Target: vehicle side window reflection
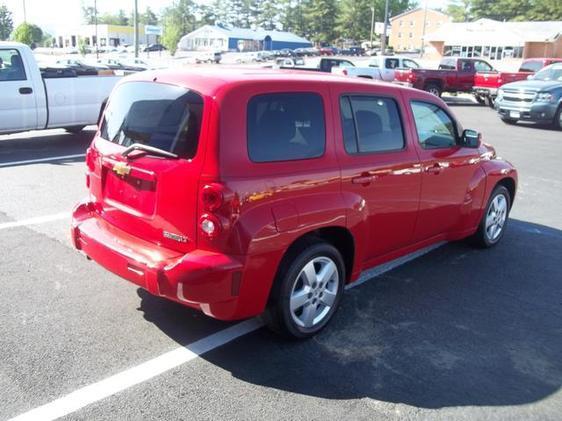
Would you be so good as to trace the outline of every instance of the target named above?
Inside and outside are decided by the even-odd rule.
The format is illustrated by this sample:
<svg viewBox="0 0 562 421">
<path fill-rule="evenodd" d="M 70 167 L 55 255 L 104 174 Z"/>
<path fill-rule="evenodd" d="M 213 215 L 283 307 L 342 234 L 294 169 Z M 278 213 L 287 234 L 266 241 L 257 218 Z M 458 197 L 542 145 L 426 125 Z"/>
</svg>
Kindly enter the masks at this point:
<svg viewBox="0 0 562 421">
<path fill-rule="evenodd" d="M 419 142 L 424 149 L 450 148 L 457 144 L 457 140 L 455 123 L 443 109 L 435 104 L 418 101 L 413 101 L 411 105 L 417 131 Z"/>
<path fill-rule="evenodd" d="M 0 49 L 0 81 L 20 81 L 27 80 L 23 62 L 21 57 L 18 51 L 14 49 Z"/>
</svg>

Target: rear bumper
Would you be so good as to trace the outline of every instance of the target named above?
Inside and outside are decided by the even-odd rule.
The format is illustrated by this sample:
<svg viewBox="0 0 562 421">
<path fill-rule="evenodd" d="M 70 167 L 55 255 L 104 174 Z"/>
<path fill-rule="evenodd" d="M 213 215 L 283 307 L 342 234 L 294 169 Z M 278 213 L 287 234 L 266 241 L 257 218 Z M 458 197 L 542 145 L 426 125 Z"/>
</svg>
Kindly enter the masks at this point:
<svg viewBox="0 0 562 421">
<path fill-rule="evenodd" d="M 554 118 L 557 108 L 556 104 L 542 103 L 536 103 L 529 105 L 516 104 L 504 101 L 496 101 L 495 106 L 496 109 L 501 118 L 535 122 L 551 122 Z"/>
<path fill-rule="evenodd" d="M 155 295 L 169 299 L 200 310 L 212 317 L 224 320 L 233 320 L 239 318 L 238 296 L 242 275 L 243 259 L 214 252 L 201 250 L 194 250 L 186 254 L 167 249 L 133 236 L 109 224 L 95 212 L 90 202 L 81 202 L 73 212 L 71 236 L 74 246 L 88 257 L 110 271 Z"/>
<path fill-rule="evenodd" d="M 473 88 L 473 93 L 478 95 L 496 97 L 497 95 L 498 88 L 488 87 L 484 87 L 476 86 L 474 87 Z"/>
</svg>

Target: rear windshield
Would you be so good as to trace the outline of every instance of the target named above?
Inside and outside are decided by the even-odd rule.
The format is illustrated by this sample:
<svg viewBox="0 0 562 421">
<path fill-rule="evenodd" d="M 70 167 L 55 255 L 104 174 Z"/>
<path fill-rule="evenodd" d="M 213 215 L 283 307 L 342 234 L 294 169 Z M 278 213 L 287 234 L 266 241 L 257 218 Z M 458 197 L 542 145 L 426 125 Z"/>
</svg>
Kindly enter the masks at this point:
<svg viewBox="0 0 562 421">
<path fill-rule="evenodd" d="M 181 87 L 149 82 L 129 82 L 121 85 L 113 92 L 101 125 L 101 136 L 107 140 L 125 146 L 140 143 L 175 153 L 183 158 L 193 158 L 196 152 L 199 138 L 203 107 L 203 100 L 200 95 Z"/>
</svg>

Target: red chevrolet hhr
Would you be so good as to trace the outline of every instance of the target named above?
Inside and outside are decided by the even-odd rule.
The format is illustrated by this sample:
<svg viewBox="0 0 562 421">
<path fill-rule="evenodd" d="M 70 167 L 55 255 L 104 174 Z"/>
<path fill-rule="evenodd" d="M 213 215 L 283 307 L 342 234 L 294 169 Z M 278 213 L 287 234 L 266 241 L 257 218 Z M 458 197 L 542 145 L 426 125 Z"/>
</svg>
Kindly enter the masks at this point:
<svg viewBox="0 0 562 421">
<path fill-rule="evenodd" d="M 73 210 L 72 238 L 76 248 L 112 272 L 157 295 L 203 311 L 207 315 L 224 320 L 243 319 L 263 313 L 271 328 L 294 337 L 307 337 L 321 330 L 335 314 L 346 284 L 356 281 L 363 270 L 432 244 L 469 237 L 484 248 L 498 244 L 504 233 L 517 186 L 517 170 L 481 141 L 477 131 L 464 130 L 441 99 L 421 91 L 358 79 L 304 72 L 216 68 L 218 69 L 145 72 L 122 80 L 111 95 L 97 134 L 86 154 L 88 197 Z"/>
</svg>

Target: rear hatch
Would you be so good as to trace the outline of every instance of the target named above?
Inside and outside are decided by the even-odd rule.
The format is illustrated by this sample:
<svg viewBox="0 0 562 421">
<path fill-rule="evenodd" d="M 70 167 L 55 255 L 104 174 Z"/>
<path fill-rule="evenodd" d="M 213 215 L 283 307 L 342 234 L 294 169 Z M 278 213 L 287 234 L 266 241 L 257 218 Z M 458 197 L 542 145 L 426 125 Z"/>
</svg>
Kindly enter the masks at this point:
<svg viewBox="0 0 562 421">
<path fill-rule="evenodd" d="M 203 98 L 198 94 L 182 87 L 160 83 L 131 81 L 122 83 L 113 92 L 101 122 L 99 134 L 87 155 L 87 163 L 90 170 L 90 191 L 95 198 L 96 208 L 102 218 L 112 225 L 133 235 L 161 246 L 183 252 L 187 252 L 195 247 L 198 186 L 198 178 L 201 172 L 202 160 L 197 153 L 199 147 L 204 115 Z"/>
</svg>

